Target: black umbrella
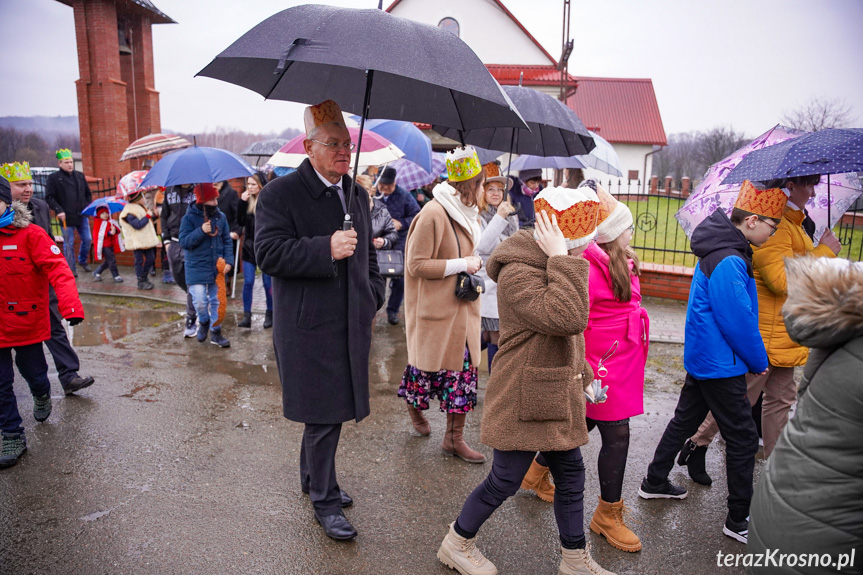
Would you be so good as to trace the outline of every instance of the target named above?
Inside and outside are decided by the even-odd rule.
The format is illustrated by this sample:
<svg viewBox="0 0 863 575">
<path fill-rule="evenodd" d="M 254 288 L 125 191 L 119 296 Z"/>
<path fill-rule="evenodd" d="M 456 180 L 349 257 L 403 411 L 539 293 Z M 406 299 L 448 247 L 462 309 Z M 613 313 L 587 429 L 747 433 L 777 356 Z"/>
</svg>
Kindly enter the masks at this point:
<svg viewBox="0 0 863 575">
<path fill-rule="evenodd" d="M 433 125 L 433 129 L 445 137 L 495 151 L 542 156 L 561 156 L 565 157 L 588 154 L 595 146 L 593 139 L 584 125 L 574 112 L 561 102 L 550 95 L 533 89 L 517 86 L 504 86 L 504 90 L 527 122 L 527 127 L 502 126 L 478 128 L 463 132 L 440 125 Z"/>
<path fill-rule="evenodd" d="M 381 10 L 360 10 L 318 5 L 303 5 L 284 10 L 261 22 L 221 53 L 198 74 L 244 86 L 268 98 L 314 104 L 332 98 L 345 110 L 361 116 L 361 129 L 366 118 L 382 118 L 421 122 L 449 127 L 462 131 L 495 126 L 525 127 L 524 122 L 515 107 L 473 51 L 456 36 L 439 28 L 394 16 Z M 351 186 L 351 201 L 355 189 Z"/>
</svg>

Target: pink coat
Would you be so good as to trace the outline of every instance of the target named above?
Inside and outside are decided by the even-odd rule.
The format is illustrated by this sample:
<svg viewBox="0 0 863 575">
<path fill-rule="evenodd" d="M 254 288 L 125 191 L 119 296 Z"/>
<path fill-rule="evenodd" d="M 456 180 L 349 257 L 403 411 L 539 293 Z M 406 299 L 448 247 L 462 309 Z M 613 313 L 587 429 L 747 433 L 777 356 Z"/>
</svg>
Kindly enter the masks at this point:
<svg viewBox="0 0 863 575">
<path fill-rule="evenodd" d="M 583 254 L 590 264 L 589 283 L 590 308 L 588 325 L 584 334 L 586 346 L 586 359 L 594 370 L 596 379 L 601 379 L 604 385 L 608 385 L 608 399 L 604 404 L 587 405 L 587 418 L 603 421 L 616 421 L 643 414 L 644 369 L 649 349 L 649 320 L 647 312 L 641 305 L 640 285 L 638 276 L 631 275 L 632 297 L 629 302 L 620 302 L 614 298 L 608 265 L 609 257 L 597 244 L 591 244 Z"/>
</svg>

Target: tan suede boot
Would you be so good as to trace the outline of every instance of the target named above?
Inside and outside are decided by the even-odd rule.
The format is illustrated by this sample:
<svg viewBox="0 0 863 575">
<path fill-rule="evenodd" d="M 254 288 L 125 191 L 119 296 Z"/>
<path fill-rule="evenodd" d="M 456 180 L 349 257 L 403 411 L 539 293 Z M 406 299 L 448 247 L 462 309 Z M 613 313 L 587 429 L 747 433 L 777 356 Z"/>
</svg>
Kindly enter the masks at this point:
<svg viewBox="0 0 863 575">
<path fill-rule="evenodd" d="M 642 545 L 638 536 L 626 526 L 623 515 L 627 509 L 624 505 L 622 500 L 612 503 L 606 502 L 600 496 L 598 505 L 590 524 L 590 529 L 596 533 L 605 536 L 609 544 L 618 549 L 629 552 L 641 551 Z"/>
<path fill-rule="evenodd" d="M 408 404 L 407 407 L 413 427 L 420 436 L 426 436 L 430 435 L 431 431 L 430 425 L 428 421 L 421 412 L 411 405 Z"/>
<path fill-rule="evenodd" d="M 486 459 L 485 455 L 470 448 L 463 440 L 463 432 L 466 418 L 466 414 L 459 414 L 447 413 L 447 427 L 443 442 L 441 447 L 444 454 L 452 456 L 456 456 L 470 463 L 484 463 Z"/>
<path fill-rule="evenodd" d="M 590 554 L 589 544 L 585 549 L 569 549 L 561 548 L 562 556 L 562 560 L 559 569 L 558 575 L 616 575 L 616 574 L 604 569 L 595 562 Z"/>
<path fill-rule="evenodd" d="M 454 529 L 454 523 L 451 523 L 448 532 L 437 553 L 437 557 L 442 563 L 464 575 L 497 575 L 498 570 L 478 549 L 475 544 L 476 538 L 466 539 L 458 534 Z"/>
<path fill-rule="evenodd" d="M 521 489 L 532 490 L 541 500 L 552 503 L 554 499 L 555 487 L 551 482 L 549 468 L 541 465 L 534 459 L 521 484 Z"/>
</svg>

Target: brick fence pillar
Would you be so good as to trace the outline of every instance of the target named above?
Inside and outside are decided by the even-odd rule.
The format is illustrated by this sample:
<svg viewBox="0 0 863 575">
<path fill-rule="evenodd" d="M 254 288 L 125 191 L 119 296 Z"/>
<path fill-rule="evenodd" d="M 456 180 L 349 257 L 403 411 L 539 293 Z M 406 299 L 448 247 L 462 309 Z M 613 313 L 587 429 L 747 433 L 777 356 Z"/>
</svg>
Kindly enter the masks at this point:
<svg viewBox="0 0 863 575">
<path fill-rule="evenodd" d="M 666 176 L 665 179 L 664 186 L 664 190 L 665 194 L 669 195 L 671 194 L 672 186 L 672 177 L 670 176 Z"/>
<path fill-rule="evenodd" d="M 658 176 L 656 175 L 652 175 L 650 179 L 650 181 L 649 194 L 654 195 L 656 195 L 658 190 Z"/>
<path fill-rule="evenodd" d="M 681 183 L 681 197 L 686 198 L 689 196 L 691 184 L 691 179 L 688 177 L 683 177 Z"/>
</svg>

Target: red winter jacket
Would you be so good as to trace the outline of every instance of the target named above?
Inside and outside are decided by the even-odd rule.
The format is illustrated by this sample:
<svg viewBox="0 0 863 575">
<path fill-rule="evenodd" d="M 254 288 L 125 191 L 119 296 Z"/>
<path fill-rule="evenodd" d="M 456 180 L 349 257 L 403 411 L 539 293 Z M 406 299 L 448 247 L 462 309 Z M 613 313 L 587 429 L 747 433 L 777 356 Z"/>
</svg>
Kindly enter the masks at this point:
<svg viewBox="0 0 863 575">
<path fill-rule="evenodd" d="M 44 230 L 38 226 L 31 225 L 32 215 L 23 203 L 13 202 L 12 207 L 15 212 L 13 223 L 0 229 L 0 319 L 0 348 L 29 345 L 50 339 L 49 294 L 49 281 L 58 295 L 60 313 L 65 318 L 84 318 L 84 312 L 72 273 L 60 250 Z"/>
</svg>

